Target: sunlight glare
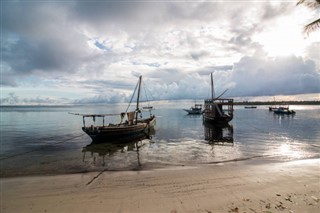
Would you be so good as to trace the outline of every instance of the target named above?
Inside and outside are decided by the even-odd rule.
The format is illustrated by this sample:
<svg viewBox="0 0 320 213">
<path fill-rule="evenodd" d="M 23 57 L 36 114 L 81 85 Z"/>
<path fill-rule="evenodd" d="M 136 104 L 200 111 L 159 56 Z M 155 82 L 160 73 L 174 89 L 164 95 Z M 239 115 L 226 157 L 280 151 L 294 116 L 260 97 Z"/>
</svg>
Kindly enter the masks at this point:
<svg viewBox="0 0 320 213">
<path fill-rule="evenodd" d="M 299 152 L 299 151 L 292 149 L 292 146 L 288 143 L 284 143 L 280 145 L 278 149 L 279 154 L 282 154 L 280 155 L 285 156 L 293 158 L 297 158 L 301 157 L 302 153 Z"/>
<path fill-rule="evenodd" d="M 269 55 L 273 57 L 278 56 L 283 56 L 292 55 L 302 56 L 304 52 L 305 42 L 300 28 L 292 24 L 288 24 L 288 26 L 283 27 L 281 26 L 275 27 L 257 36 L 256 40 L 263 45 L 264 49 Z"/>
<path fill-rule="evenodd" d="M 307 17 L 311 14 L 307 14 L 306 10 L 297 10 L 294 17 L 290 16 L 285 17 L 280 20 L 276 21 L 272 26 L 253 36 L 253 40 L 260 43 L 263 47 L 270 57 L 285 56 L 292 55 L 301 56 L 305 56 L 305 49 L 308 45 L 317 40 L 315 35 L 313 35 L 317 33 L 313 33 L 308 36 L 303 33 L 305 22 L 301 17 Z"/>
</svg>

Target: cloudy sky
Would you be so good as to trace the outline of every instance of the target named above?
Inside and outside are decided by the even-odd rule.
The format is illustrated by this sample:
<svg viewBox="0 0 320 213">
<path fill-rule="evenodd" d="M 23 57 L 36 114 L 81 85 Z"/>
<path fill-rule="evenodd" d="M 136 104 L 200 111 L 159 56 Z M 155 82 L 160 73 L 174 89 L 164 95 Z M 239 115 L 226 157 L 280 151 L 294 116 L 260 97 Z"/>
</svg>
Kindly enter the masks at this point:
<svg viewBox="0 0 320 213">
<path fill-rule="evenodd" d="M 303 33 L 303 26 L 319 17 L 319 11 L 296 5 L 296 0 L 279 0 L 179 1 L 156 0 L 150 1 L 141 0 L 111 1 L 74 1 L 70 0 L 48 1 L 9 1 L 1 0 L 1 104 L 57 104 L 80 103 L 108 103 L 128 101 L 140 74 L 144 77 L 144 84 L 154 100 L 163 99 L 191 99 L 208 97 L 210 89 L 210 73 L 213 73 L 216 94 L 228 89 L 225 97 L 253 97 L 287 95 L 285 96 L 311 97 L 320 101 L 320 52 L 320 29 L 307 35 Z"/>
</svg>

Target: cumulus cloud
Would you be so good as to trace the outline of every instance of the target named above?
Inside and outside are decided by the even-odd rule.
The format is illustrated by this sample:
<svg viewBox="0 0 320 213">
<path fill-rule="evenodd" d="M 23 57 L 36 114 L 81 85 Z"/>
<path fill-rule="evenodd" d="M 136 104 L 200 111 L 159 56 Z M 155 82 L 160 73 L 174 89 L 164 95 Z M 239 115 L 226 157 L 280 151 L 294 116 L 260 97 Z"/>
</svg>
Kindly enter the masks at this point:
<svg viewBox="0 0 320 213">
<path fill-rule="evenodd" d="M 234 83 L 234 87 L 231 94 L 234 96 L 248 96 L 271 95 L 283 94 L 284 95 L 291 95 L 307 93 L 320 93 L 320 72 L 316 67 L 314 61 L 308 60 L 304 61 L 301 57 L 291 56 L 289 57 L 281 57 L 269 59 L 254 57 L 244 57 L 239 62 L 234 65 L 230 81 Z"/>
<path fill-rule="evenodd" d="M 231 97 L 248 96 L 264 96 L 287 95 L 292 95 L 310 93 L 320 93 L 320 72 L 317 68 L 314 61 L 310 60 L 304 60 L 300 57 L 292 56 L 285 57 L 269 58 L 254 56 L 241 58 L 240 61 L 231 66 L 212 67 L 205 71 L 200 71 L 197 73 L 186 75 L 179 80 L 173 82 L 168 84 L 156 85 L 153 92 L 159 97 L 163 99 L 188 98 L 205 98 L 210 96 L 210 79 L 209 75 L 211 71 L 213 75 L 216 96 L 226 89 L 229 89 L 225 96 Z"/>
<path fill-rule="evenodd" d="M 319 76 L 318 51 L 319 43 L 314 43 L 308 47 L 306 54 L 309 59 L 294 56 L 285 58 L 269 58 L 262 45 L 253 38 L 258 33 L 262 33 L 281 17 L 290 15 L 295 5 L 285 1 L 274 3 L 257 1 L 236 3 L 232 2 L 201 2 L 133 1 L 60 1 L 47 3 L 43 1 L 27 2 L 20 1 L 4 2 L 1 17 L 2 44 L 1 51 L 3 59 L 1 85 L 9 91 L 13 87 L 18 88 L 46 86 L 52 89 L 79 91 L 79 97 L 67 97 L 70 103 L 96 103 L 128 101 L 139 75 L 143 75 L 154 97 L 160 99 L 170 99 L 206 97 L 210 88 L 209 74 L 213 72 L 217 93 L 229 88 L 228 96 L 291 94 L 319 92 Z M 20 96 L 17 100 L 3 99 L 2 103 L 53 102 L 65 102 L 66 100 L 45 97 L 34 94 L 35 99 L 26 99 Z M 62 92 L 61 97 L 65 97 Z"/>
<path fill-rule="evenodd" d="M 95 104 L 110 103 L 129 102 L 130 100 L 127 95 L 122 93 L 111 91 L 109 91 L 103 95 L 98 95 L 96 96 L 79 99 L 76 100 L 71 103 L 75 104 Z"/>
<path fill-rule="evenodd" d="M 57 105 L 61 104 L 61 105 L 70 103 L 70 100 L 63 98 L 58 98 L 48 97 L 38 96 L 31 98 L 22 98 L 15 94 L 16 93 L 11 93 L 7 95 L 9 96 L 0 99 L 0 104 L 3 105 Z"/>
</svg>

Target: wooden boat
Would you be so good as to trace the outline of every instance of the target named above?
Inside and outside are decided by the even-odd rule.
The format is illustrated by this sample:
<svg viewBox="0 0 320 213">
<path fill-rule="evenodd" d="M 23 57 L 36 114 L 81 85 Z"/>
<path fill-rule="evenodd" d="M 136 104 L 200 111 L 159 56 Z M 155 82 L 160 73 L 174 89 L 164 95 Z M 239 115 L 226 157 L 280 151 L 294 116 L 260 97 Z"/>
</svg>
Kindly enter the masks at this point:
<svg viewBox="0 0 320 213">
<path fill-rule="evenodd" d="M 246 106 L 243 108 L 248 109 L 254 109 L 258 107 L 256 106 Z"/>
<path fill-rule="evenodd" d="M 276 113 L 274 114 L 278 114 L 282 115 L 286 114 L 289 115 L 297 113 L 293 110 L 289 110 L 289 108 L 287 107 L 280 107 L 272 112 Z"/>
<path fill-rule="evenodd" d="M 269 107 L 269 111 L 274 111 L 279 109 L 280 108 L 284 109 L 285 110 L 289 110 L 289 106 L 277 105 L 279 106 L 272 105 L 270 106 Z M 275 103 L 276 102 L 275 97 L 274 98 L 273 102 Z"/>
<path fill-rule="evenodd" d="M 274 111 L 279 109 L 280 108 L 287 110 L 289 110 L 289 109 L 288 105 L 287 107 L 281 106 L 276 107 L 274 106 L 269 106 L 269 111 Z"/>
<path fill-rule="evenodd" d="M 211 99 L 206 99 L 204 102 L 204 106 L 203 121 L 207 123 L 217 124 L 222 125 L 227 123 L 233 119 L 233 99 L 225 99 L 219 98 L 227 91 L 224 91 L 221 95 L 216 98 L 214 96 L 214 90 L 212 74 L 211 72 L 211 92 L 212 96 Z"/>
<path fill-rule="evenodd" d="M 139 106 L 140 93 L 142 80 L 142 76 L 140 76 L 138 83 L 138 93 L 137 98 L 136 107 L 135 111 L 129 112 L 125 112 L 117 114 L 75 114 L 83 116 L 83 125 L 82 130 L 91 137 L 93 141 L 114 142 L 120 141 L 129 137 L 133 137 L 142 133 L 146 133 L 150 132 L 150 129 L 155 125 L 156 119 L 155 115 L 151 114 L 152 107 L 147 107 L 150 113 L 150 117 L 143 119 L 139 118 L 138 114 L 142 115 Z M 91 117 L 95 123 L 96 118 L 103 118 L 103 124 L 99 126 L 94 125 L 88 126 L 85 125 L 85 118 Z M 105 116 L 120 116 L 120 123 L 116 124 L 111 124 L 105 125 Z M 126 116 L 128 118 L 124 123 L 123 120 Z M 135 90 L 133 96 L 135 95 Z"/>
<path fill-rule="evenodd" d="M 184 109 L 184 112 L 185 110 L 188 114 L 192 115 L 195 115 L 202 114 L 203 110 L 202 112 L 202 104 L 195 104 L 194 107 L 189 108 L 191 109 Z"/>
</svg>

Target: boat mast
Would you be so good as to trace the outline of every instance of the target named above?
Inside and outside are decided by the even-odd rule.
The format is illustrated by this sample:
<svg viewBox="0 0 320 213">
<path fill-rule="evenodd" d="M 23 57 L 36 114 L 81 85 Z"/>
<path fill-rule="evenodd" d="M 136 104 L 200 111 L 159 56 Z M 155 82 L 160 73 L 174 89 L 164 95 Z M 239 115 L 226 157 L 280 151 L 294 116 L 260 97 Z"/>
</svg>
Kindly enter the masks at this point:
<svg viewBox="0 0 320 213">
<path fill-rule="evenodd" d="M 137 97 L 136 112 L 136 124 L 138 119 L 139 106 L 140 92 L 141 88 L 142 76 L 140 76 L 139 79 L 138 92 Z"/>
<path fill-rule="evenodd" d="M 214 92 L 213 78 L 212 73 L 211 74 L 211 92 L 212 94 L 211 95 L 213 101 L 215 95 Z"/>
</svg>

